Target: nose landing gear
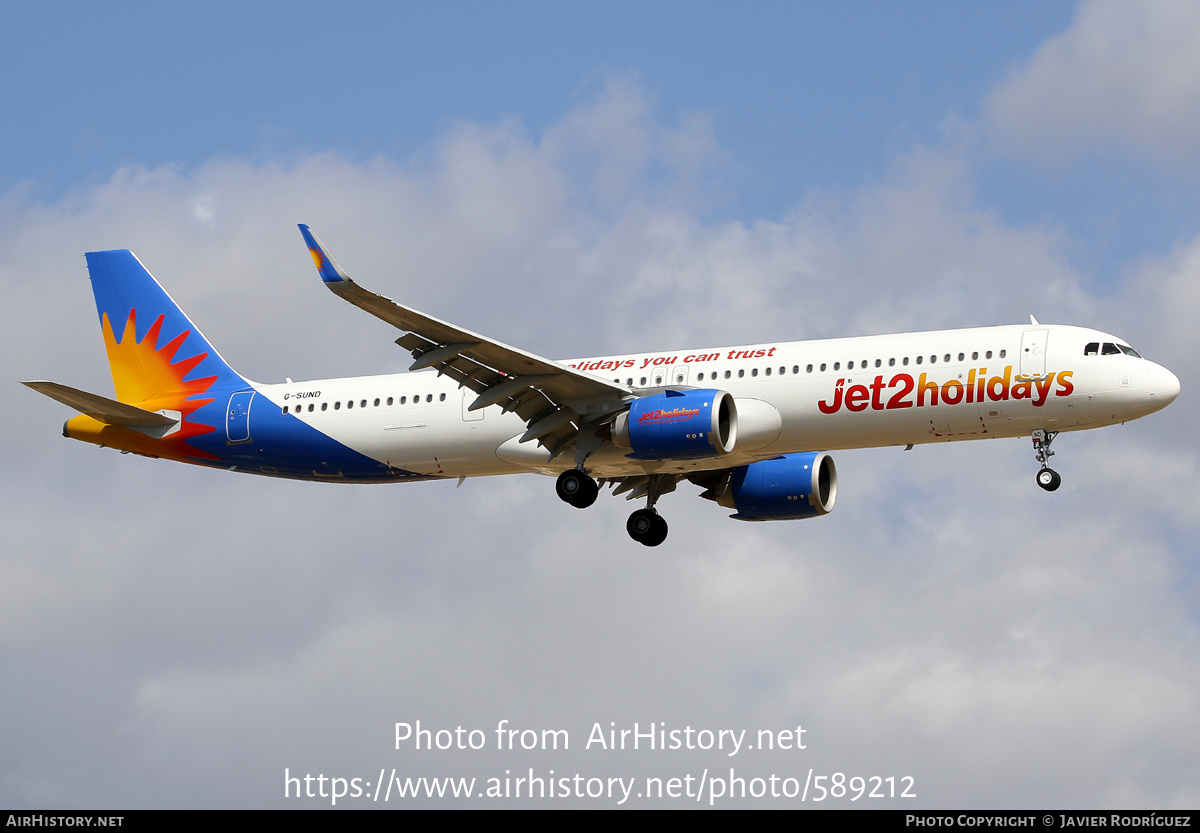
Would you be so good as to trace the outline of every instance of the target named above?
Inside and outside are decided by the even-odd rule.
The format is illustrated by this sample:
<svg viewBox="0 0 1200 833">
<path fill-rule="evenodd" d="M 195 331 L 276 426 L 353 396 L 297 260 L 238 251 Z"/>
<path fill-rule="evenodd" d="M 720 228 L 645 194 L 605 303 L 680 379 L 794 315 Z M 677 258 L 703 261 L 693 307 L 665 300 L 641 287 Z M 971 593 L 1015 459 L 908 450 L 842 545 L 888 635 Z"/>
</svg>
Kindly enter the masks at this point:
<svg viewBox="0 0 1200 833">
<path fill-rule="evenodd" d="M 1048 466 L 1048 459 L 1055 454 L 1050 447 L 1053 440 L 1059 432 L 1038 429 L 1033 431 L 1032 438 L 1036 457 L 1041 466 L 1036 476 L 1036 482 L 1043 489 L 1051 492 L 1057 490 L 1061 484 L 1061 478 L 1059 474 Z"/>
<path fill-rule="evenodd" d="M 1047 491 L 1055 491 L 1061 484 L 1061 476 L 1055 471 L 1049 468 L 1042 468 L 1037 474 L 1036 479 L 1039 486 Z"/>
</svg>

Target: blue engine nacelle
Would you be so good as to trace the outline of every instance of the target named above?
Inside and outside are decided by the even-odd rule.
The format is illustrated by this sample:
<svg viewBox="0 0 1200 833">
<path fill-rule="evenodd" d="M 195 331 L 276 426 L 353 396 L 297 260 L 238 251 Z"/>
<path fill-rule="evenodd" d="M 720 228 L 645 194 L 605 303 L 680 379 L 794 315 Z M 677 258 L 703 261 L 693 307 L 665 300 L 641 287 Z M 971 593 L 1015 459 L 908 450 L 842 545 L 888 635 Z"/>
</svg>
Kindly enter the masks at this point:
<svg viewBox="0 0 1200 833">
<path fill-rule="evenodd" d="M 634 400 L 628 411 L 619 415 L 613 425 L 612 440 L 616 446 L 633 450 L 629 457 L 654 460 L 700 459 L 720 456 L 733 451 L 737 435 L 737 413 L 733 397 L 726 392 L 714 389 L 699 389 L 684 391 L 670 391 Z"/>
<path fill-rule="evenodd" d="M 785 455 L 732 469 L 728 489 L 718 502 L 738 511 L 732 518 L 750 521 L 801 519 L 827 514 L 834 508 L 837 491 L 837 473 L 832 457 L 823 451 Z"/>
</svg>

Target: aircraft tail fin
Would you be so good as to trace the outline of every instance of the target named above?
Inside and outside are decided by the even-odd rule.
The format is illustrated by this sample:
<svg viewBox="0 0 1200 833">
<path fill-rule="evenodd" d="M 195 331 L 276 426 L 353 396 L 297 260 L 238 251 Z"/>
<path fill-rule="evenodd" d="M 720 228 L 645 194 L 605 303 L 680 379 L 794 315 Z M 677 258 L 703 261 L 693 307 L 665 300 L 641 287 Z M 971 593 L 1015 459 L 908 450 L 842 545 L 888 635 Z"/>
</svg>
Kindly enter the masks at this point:
<svg viewBox="0 0 1200 833">
<path fill-rule="evenodd" d="M 212 388 L 239 388 L 247 386 L 246 380 L 230 367 L 136 257 L 128 249 L 86 253 L 86 258 L 118 401 L 152 411 L 165 407 L 180 411 L 179 405 L 167 404 L 197 397 Z"/>
</svg>

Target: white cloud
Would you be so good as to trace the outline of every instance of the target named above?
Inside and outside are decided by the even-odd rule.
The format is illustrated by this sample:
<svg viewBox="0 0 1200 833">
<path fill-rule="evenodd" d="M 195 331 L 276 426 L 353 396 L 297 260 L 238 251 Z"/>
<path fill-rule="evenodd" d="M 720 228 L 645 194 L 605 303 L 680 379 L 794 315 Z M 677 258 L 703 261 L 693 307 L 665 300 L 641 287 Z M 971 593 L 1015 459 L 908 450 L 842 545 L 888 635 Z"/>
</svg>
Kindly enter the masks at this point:
<svg viewBox="0 0 1200 833">
<path fill-rule="evenodd" d="M 1058 157 L 1115 146 L 1133 149 L 1165 161 L 1191 163 L 1195 160 L 1196 135 L 1200 135 L 1200 55 L 1194 47 L 1200 37 L 1200 7 L 1186 0 L 1158 0 L 1133 4 L 1122 0 L 1089 0 L 1080 4 L 1070 28 L 1040 45 L 1031 59 L 1015 67 L 985 100 L 987 114 L 1005 141 L 1025 153 Z"/>
</svg>

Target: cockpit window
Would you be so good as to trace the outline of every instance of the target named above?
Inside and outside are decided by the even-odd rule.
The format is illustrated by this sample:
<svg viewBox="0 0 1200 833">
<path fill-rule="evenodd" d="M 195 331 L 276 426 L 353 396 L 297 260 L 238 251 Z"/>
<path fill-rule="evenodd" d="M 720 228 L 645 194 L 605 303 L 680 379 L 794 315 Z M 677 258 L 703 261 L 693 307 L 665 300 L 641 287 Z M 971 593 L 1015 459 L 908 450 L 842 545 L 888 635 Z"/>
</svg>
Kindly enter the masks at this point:
<svg viewBox="0 0 1200 833">
<path fill-rule="evenodd" d="M 1105 342 L 1102 346 L 1099 342 L 1091 342 L 1084 347 L 1084 356 L 1107 355 L 1120 355 L 1122 354 L 1137 358 L 1142 358 L 1139 353 L 1127 345 L 1116 343 Z"/>
</svg>

